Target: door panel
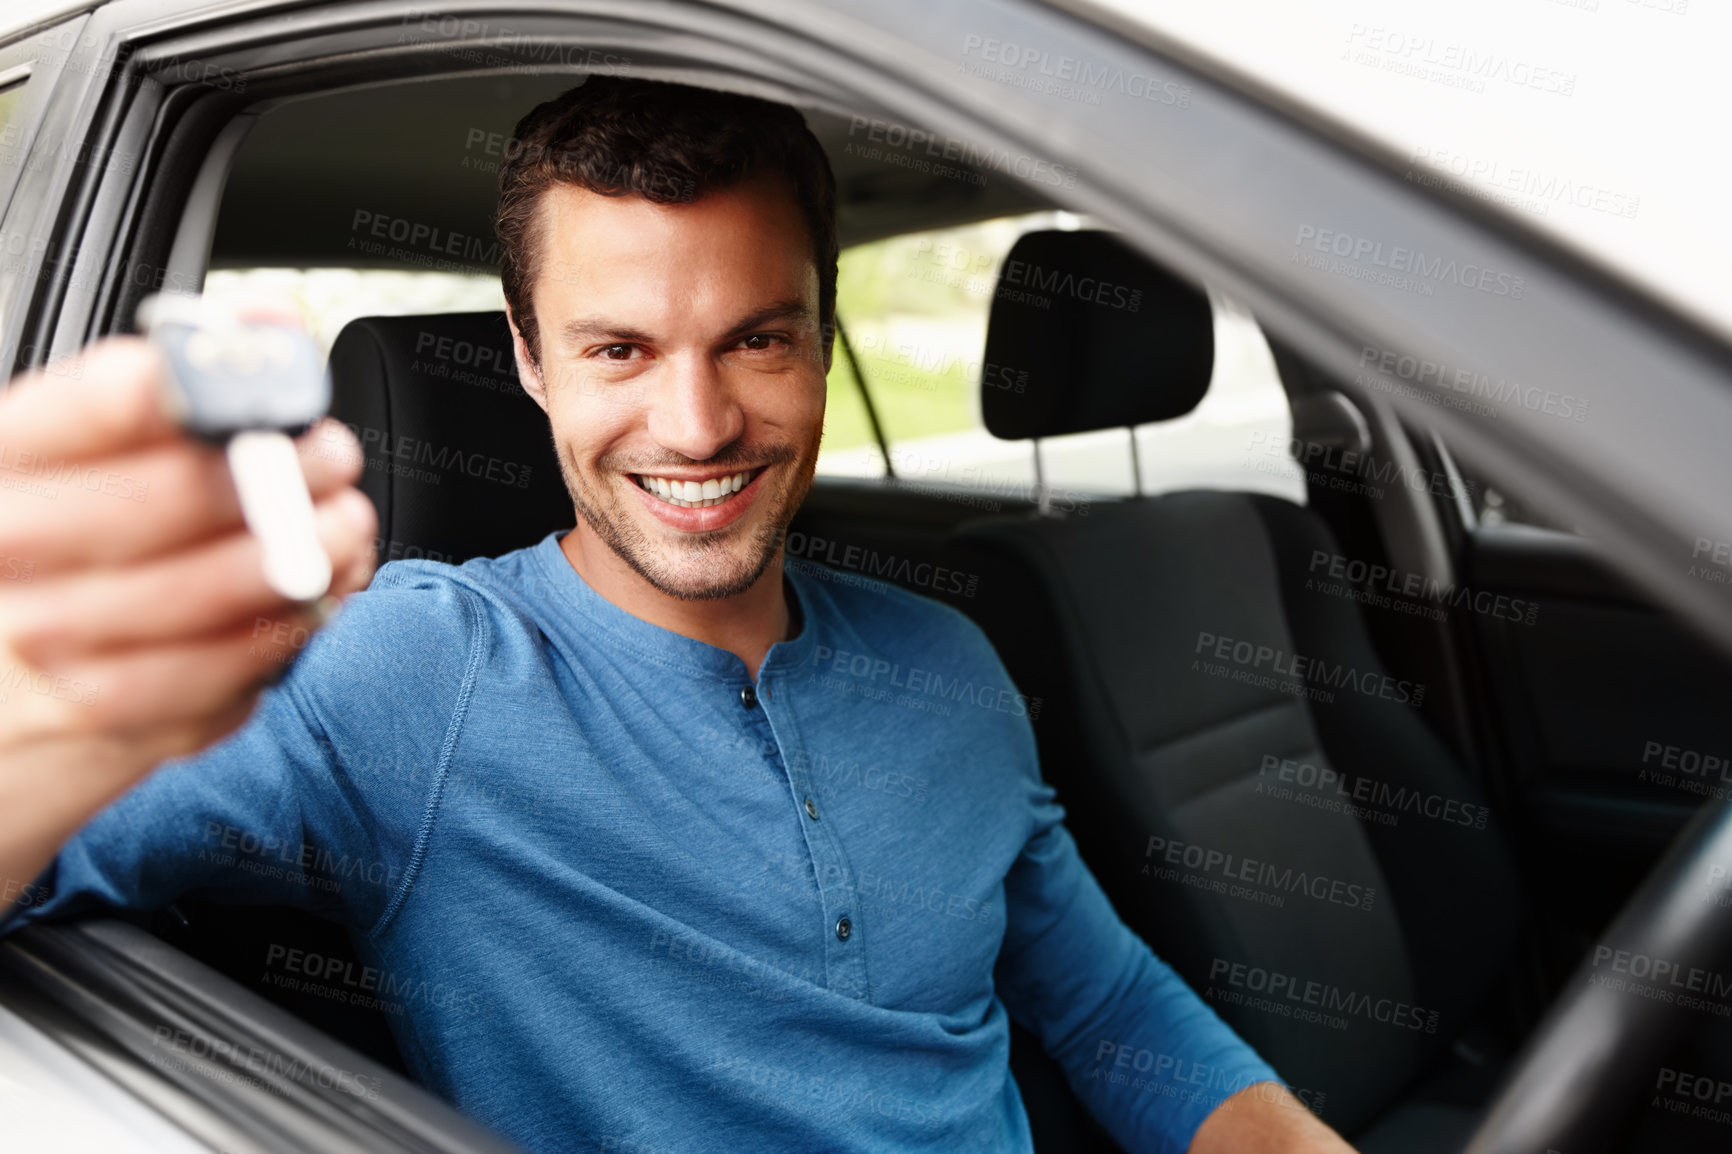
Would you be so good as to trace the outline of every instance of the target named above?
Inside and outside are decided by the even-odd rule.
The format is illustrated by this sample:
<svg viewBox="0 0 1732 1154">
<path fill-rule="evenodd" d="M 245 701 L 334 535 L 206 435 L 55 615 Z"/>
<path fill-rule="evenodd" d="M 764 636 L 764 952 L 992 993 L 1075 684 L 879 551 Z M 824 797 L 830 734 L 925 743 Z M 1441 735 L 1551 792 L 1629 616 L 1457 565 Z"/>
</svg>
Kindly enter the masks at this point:
<svg viewBox="0 0 1732 1154">
<path fill-rule="evenodd" d="M 1481 523 L 1470 535 L 1465 570 L 1469 587 L 1534 603 L 1531 623 L 1493 614 L 1470 615 L 1485 677 L 1484 693 L 1507 764 L 1513 816 L 1524 828 L 1518 841 L 1536 891 L 1545 893 L 1551 958 L 1567 965 L 1604 925 L 1701 802 L 1732 789 L 1732 667 L 1665 615 L 1647 605 L 1599 561 L 1592 543 L 1572 534 L 1518 525 Z"/>
</svg>

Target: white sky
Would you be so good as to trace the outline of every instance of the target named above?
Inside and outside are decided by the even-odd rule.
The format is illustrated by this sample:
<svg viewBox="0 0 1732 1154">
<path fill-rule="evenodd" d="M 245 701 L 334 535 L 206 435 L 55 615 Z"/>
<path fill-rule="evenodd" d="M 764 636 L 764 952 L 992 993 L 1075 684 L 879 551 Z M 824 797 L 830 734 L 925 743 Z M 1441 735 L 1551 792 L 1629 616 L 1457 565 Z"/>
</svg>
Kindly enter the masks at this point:
<svg viewBox="0 0 1732 1154">
<path fill-rule="evenodd" d="M 1732 335 L 1732 229 L 1726 208 L 1732 171 L 1732 0 L 1099 0 L 1394 145 L 1406 156 L 1442 163 L 1482 188 L 1508 198 L 1517 216 L 1568 239 L 1641 280 L 1651 290 Z"/>
</svg>

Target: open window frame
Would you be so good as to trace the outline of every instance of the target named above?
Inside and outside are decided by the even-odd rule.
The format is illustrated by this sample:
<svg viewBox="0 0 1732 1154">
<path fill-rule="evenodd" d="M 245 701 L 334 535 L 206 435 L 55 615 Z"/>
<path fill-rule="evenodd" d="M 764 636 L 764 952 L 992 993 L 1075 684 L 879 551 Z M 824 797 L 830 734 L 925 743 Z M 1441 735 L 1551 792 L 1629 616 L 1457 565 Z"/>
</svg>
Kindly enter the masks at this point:
<svg viewBox="0 0 1732 1154">
<path fill-rule="evenodd" d="M 1402 157 L 1140 27 L 1076 1 L 1049 5 L 1001 0 L 940 6 L 897 0 L 866 6 L 774 0 L 645 4 L 622 0 L 468 0 L 436 11 L 404 0 L 223 5 L 175 0 L 118 0 L 83 14 L 75 3 L 62 12 L 78 29 L 71 46 L 41 64 L 32 140 L 56 142 L 55 155 L 19 167 L 0 230 L 31 241 L 0 274 L 0 357 L 13 369 L 42 364 L 108 332 L 124 331 L 139 298 L 162 287 L 197 289 L 226 167 L 250 117 L 274 99 L 416 77 L 547 66 L 519 47 L 570 44 L 586 62 L 614 53 L 629 63 L 597 69 L 701 84 L 920 125 L 1078 173 L 1067 198 L 1167 266 L 1245 301 L 1267 329 L 1351 390 L 1366 350 L 1389 349 L 1591 399 L 1592 419 L 1572 423 L 1517 405 L 1487 421 L 1429 401 L 1426 384 L 1378 398 L 1416 425 L 1436 430 L 1464 460 L 1597 538 L 1615 569 L 1726 652 L 1732 654 L 1732 597 L 1685 572 L 1694 540 L 1732 540 L 1732 461 L 1719 439 L 1732 424 L 1732 351 L 1723 335 L 1670 311 L 1609 268 L 1530 231 L 1480 200 L 1402 181 Z M 1321 276 L 1294 260 L 1297 236 L 1338 224 L 1504 271 L 1525 286 L 1522 302 L 1449 284 L 1430 296 L 1392 292 L 1357 278 Z M 1170 105 L 1115 93 L 1085 110 L 1059 93 L 993 83 L 970 69 L 985 36 L 1155 77 L 1185 98 Z M 503 63 L 476 63 L 454 48 L 487 44 Z M 232 1014 L 259 1009 L 237 994 Z"/>
</svg>

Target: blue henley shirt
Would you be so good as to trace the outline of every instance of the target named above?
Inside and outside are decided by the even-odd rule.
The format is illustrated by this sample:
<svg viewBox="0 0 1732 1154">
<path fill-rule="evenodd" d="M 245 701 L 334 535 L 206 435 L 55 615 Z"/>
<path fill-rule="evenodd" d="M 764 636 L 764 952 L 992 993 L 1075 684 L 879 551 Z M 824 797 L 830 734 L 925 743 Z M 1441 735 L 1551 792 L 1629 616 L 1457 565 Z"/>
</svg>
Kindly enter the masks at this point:
<svg viewBox="0 0 1732 1154">
<path fill-rule="evenodd" d="M 589 589 L 564 557 L 555 532 L 533 547 L 460 565 L 393 561 L 319 633 L 241 731 L 198 755 L 169 763 L 87 825 L 43 876 L 50 899 L 14 912 L 12 923 L 114 907 L 152 909 L 186 896 L 309 907 L 347 925 L 363 966 L 340 968 L 284 943 L 271 946 L 264 973 L 383 1009 L 410 1070 L 428 1088 L 531 1151 L 1030 1151 L 1030 1128 L 1008 1062 L 1010 1018 L 1033 1029 L 1093 1113 L 1127 1150 L 1181 1154 L 1210 1110 L 1240 1087 L 1278 1078 L 1117 916 L 1079 857 L 1037 764 L 1030 712 L 982 632 L 956 610 L 881 582 L 796 562 L 787 574 L 802 615 L 799 636 L 772 646 L 754 684 L 738 656 L 636 618 Z"/>
</svg>

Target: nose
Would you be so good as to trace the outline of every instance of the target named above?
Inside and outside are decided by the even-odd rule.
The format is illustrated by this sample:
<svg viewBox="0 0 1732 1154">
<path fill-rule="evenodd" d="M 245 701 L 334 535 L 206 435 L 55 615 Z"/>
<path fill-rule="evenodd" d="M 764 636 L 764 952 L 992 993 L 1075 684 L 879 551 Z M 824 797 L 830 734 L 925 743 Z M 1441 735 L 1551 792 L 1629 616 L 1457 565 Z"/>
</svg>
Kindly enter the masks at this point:
<svg viewBox="0 0 1732 1154">
<path fill-rule="evenodd" d="M 648 424 L 649 435 L 661 446 L 697 461 L 707 460 L 742 435 L 745 425 L 745 412 L 713 359 L 703 355 L 675 356 L 652 391 Z"/>
</svg>

